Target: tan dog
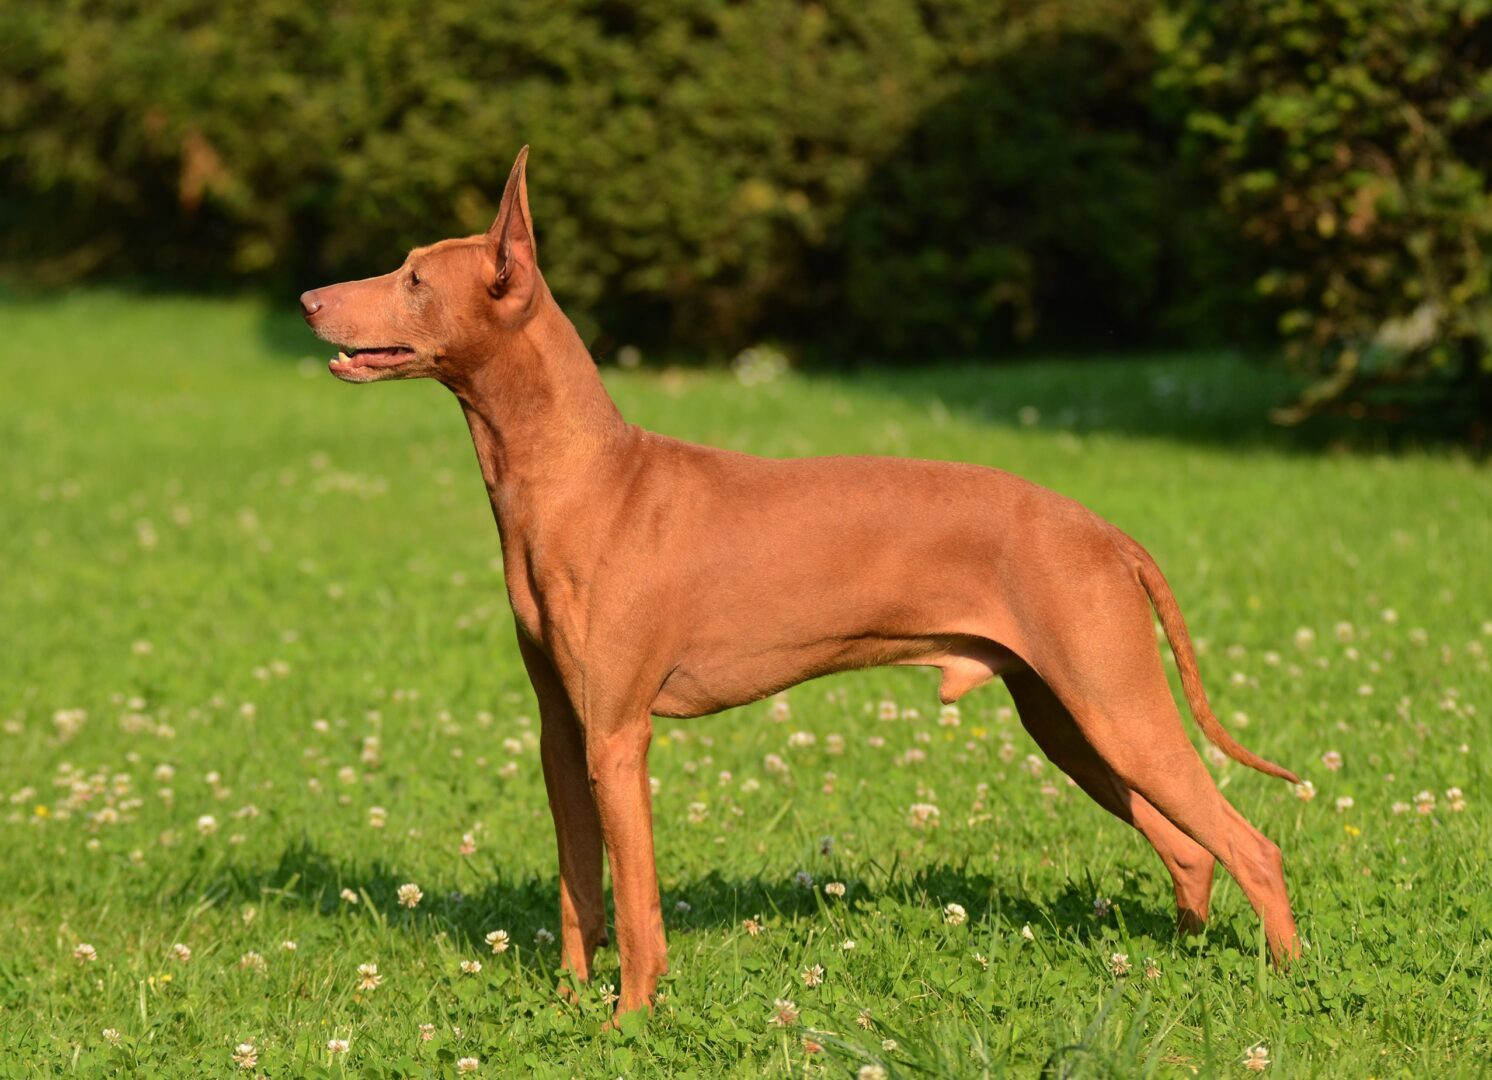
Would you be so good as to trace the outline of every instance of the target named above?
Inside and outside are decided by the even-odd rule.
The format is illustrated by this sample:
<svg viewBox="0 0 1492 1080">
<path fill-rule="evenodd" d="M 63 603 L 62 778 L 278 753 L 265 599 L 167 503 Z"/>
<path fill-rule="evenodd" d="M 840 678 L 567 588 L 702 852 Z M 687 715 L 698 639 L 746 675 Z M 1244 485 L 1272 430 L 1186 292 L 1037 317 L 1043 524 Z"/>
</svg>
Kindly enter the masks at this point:
<svg viewBox="0 0 1492 1080">
<path fill-rule="evenodd" d="M 1003 678 L 1033 739 L 1098 803 L 1145 834 L 1174 880 L 1181 926 L 1194 929 L 1207 915 L 1215 856 L 1238 881 L 1259 914 L 1276 961 L 1299 954 L 1279 850 L 1223 799 L 1183 730 L 1153 633 L 1152 602 L 1171 644 L 1193 716 L 1210 739 L 1235 759 L 1273 776 L 1296 777 L 1237 744 L 1210 712 L 1181 612 L 1159 569 L 1138 544 L 1079 504 L 1009 474 L 971 465 L 866 457 L 772 460 L 684 443 L 627 425 L 611 401 L 585 346 L 550 294 L 538 266 L 525 182 L 526 147 L 512 169 L 495 222 L 487 233 L 415 250 L 391 274 L 314 290 L 301 296 L 304 315 L 319 337 L 346 347 L 329 369 L 349 383 L 429 376 L 451 388 L 464 409 L 496 519 L 520 650 L 540 703 L 542 763 L 557 834 L 564 966 L 583 981 L 607 933 L 602 884 L 602 843 L 610 858 L 623 986 L 617 1014 L 649 1006 L 667 961 L 655 866 L 647 759 L 653 716 L 696 717 L 753 701 L 826 672 L 890 664 L 939 667 L 945 704 L 994 677 Z"/>
</svg>

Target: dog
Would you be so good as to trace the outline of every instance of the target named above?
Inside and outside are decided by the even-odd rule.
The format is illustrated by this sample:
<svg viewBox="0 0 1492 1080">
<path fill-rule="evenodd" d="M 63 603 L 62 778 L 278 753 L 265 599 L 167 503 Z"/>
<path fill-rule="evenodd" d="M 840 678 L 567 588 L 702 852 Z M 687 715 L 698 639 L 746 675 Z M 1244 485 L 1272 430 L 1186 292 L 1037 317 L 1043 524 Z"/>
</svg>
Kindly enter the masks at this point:
<svg viewBox="0 0 1492 1080">
<path fill-rule="evenodd" d="M 1300 944 L 1284 881 L 1281 852 L 1222 797 L 1184 731 L 1155 639 L 1152 605 L 1169 640 L 1193 717 L 1210 740 L 1235 760 L 1294 783 L 1295 775 L 1238 745 L 1211 712 L 1179 606 L 1158 567 L 1139 544 L 1078 503 L 1008 473 L 974 465 L 873 457 L 769 459 L 686 443 L 626 424 L 605 389 L 594 361 L 541 276 L 527 192 L 525 146 L 512 167 L 495 221 L 485 233 L 417 248 L 390 274 L 307 291 L 299 302 L 316 335 L 343 348 L 328 370 L 346 383 L 432 377 L 453 391 L 465 414 L 498 529 L 519 648 L 541 710 L 541 761 L 557 837 L 564 972 L 584 983 L 607 930 L 602 881 L 603 850 L 610 864 L 622 985 L 615 1016 L 650 1007 L 668 963 L 656 872 L 647 759 L 654 716 L 689 719 L 748 703 L 823 674 L 886 664 L 939 668 L 941 702 L 952 703 L 985 681 L 1004 679 L 1024 725 L 1046 754 L 1100 805 L 1144 834 L 1173 878 L 1180 931 L 1197 930 L 1207 917 L 1215 859 L 1237 880 L 1258 914 L 1277 965 L 1299 955 Z"/>
</svg>

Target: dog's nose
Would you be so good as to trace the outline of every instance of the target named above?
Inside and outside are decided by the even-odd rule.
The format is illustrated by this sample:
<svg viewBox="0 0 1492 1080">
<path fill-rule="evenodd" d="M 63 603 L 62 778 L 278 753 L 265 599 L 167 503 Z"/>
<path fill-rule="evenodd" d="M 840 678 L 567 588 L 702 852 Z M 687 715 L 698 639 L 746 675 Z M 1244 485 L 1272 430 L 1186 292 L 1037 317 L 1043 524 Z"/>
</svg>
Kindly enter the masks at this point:
<svg viewBox="0 0 1492 1080">
<path fill-rule="evenodd" d="M 323 306 L 322 301 L 317 297 L 315 289 L 301 293 L 300 302 L 304 317 L 309 318 L 318 312 Z"/>
</svg>

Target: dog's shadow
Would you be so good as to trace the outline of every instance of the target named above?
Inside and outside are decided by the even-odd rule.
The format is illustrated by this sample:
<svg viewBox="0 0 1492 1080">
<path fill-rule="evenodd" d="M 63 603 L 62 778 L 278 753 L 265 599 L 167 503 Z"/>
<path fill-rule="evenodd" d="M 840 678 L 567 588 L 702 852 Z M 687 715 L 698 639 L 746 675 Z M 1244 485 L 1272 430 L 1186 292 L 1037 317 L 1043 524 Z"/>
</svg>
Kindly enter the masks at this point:
<svg viewBox="0 0 1492 1080">
<path fill-rule="evenodd" d="M 479 951 L 491 930 L 506 929 L 515 943 L 526 946 L 543 931 L 558 932 L 558 882 L 554 876 L 509 877 L 495 864 L 468 863 L 446 880 L 420 882 L 421 895 L 415 908 L 405 906 L 411 895 L 399 892 L 410 880 L 380 860 L 340 859 L 304 841 L 287 847 L 275 864 L 219 869 L 206 878 L 195 871 L 174 890 L 171 900 L 178 905 L 272 903 L 328 919 L 358 912 L 378 919 L 394 932 L 445 936 L 458 950 Z M 861 914 L 881 900 L 904 907 L 935 910 L 957 897 L 975 936 L 1019 931 L 1026 924 L 1042 935 L 1058 934 L 1081 947 L 1101 935 L 1108 922 L 1094 914 L 1094 882 L 1068 880 L 1055 892 L 1028 895 L 1016 884 L 946 863 L 910 870 L 869 867 L 865 876 L 844 875 L 845 897 L 830 900 L 821 888 L 756 877 L 735 879 L 715 871 L 662 889 L 665 920 L 669 933 L 743 926 L 747 919 L 760 919 L 770 925 L 827 919 L 835 907 L 844 905 Z M 1173 913 L 1129 883 L 1111 898 L 1122 914 L 1126 934 L 1167 942 L 1174 934 Z M 1207 930 L 1214 945 L 1245 949 L 1235 929 L 1225 923 Z M 559 951 L 552 949 L 529 953 L 542 965 L 557 963 Z"/>
</svg>

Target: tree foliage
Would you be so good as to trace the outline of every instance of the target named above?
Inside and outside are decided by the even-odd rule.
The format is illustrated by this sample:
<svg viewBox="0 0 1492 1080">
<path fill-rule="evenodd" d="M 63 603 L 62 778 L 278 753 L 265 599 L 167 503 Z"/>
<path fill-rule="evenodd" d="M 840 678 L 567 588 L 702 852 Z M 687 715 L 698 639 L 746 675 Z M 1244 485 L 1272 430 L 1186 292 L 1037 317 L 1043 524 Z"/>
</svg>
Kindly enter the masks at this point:
<svg viewBox="0 0 1492 1080">
<path fill-rule="evenodd" d="M 40 283 L 144 273 L 197 283 L 270 282 L 285 288 L 378 271 L 415 243 L 484 228 L 516 147 L 531 142 L 535 210 L 549 279 L 587 332 L 605 326 L 613 340 L 726 349 L 769 335 L 824 342 L 861 355 L 929 356 L 996 352 L 1029 340 L 1136 343 L 1277 332 L 1320 384 L 1289 418 L 1332 404 L 1446 402 L 1488 413 L 1489 282 L 1492 0 L 1139 0 L 587 0 L 479 6 L 460 0 L 334 0 L 315 6 L 296 0 L 44 0 L 0 6 L 0 261 Z"/>
<path fill-rule="evenodd" d="M 1459 406 L 1484 420 L 1492 413 L 1492 254 L 1492 202 L 1487 169 L 1492 160 L 1492 5 L 1482 0 L 1290 0 L 1265 5 L 1238 0 L 1180 0 L 1162 34 L 1165 56 L 1157 76 L 1185 123 L 1184 146 L 1194 163 L 1217 181 L 1221 206 L 1252 247 L 1259 293 L 1274 306 L 1289 355 L 1321 380 L 1280 418 L 1292 421 L 1327 406 L 1398 412 L 1425 399 Z"/>
</svg>

